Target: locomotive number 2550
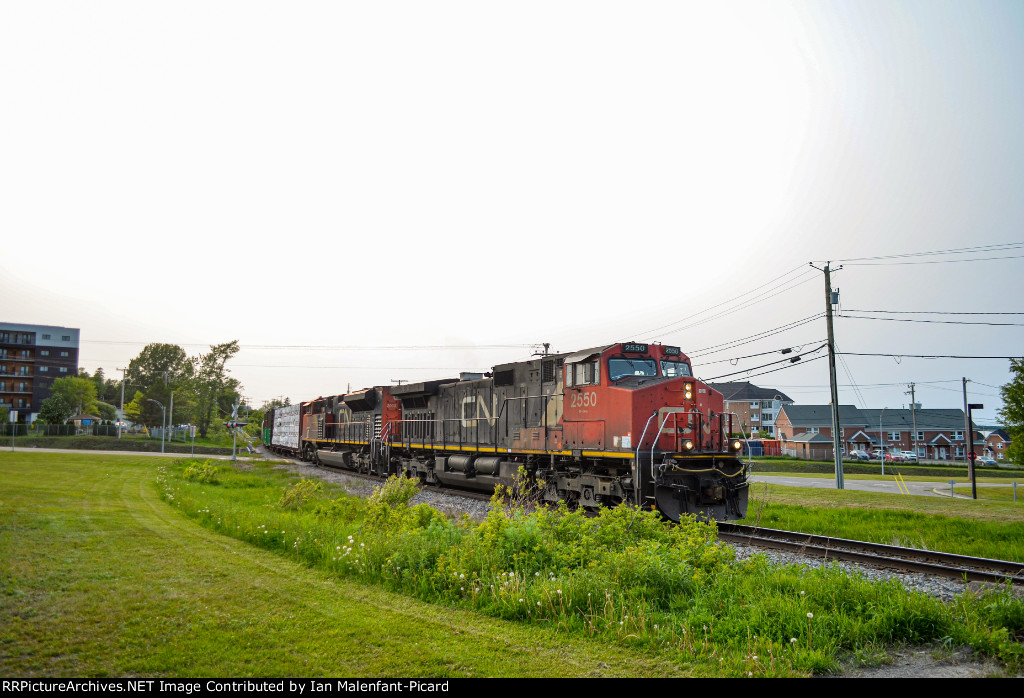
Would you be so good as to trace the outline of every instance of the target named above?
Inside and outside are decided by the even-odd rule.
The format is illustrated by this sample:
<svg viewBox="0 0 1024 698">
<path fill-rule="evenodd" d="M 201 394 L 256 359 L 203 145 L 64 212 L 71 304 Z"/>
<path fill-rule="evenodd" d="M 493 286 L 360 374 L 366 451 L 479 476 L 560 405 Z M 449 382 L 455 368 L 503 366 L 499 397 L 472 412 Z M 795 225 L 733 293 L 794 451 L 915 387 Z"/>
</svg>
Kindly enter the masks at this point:
<svg viewBox="0 0 1024 698">
<path fill-rule="evenodd" d="M 594 392 L 573 392 L 571 399 L 571 408 L 586 407 L 595 407 L 597 403 L 597 394 Z"/>
</svg>

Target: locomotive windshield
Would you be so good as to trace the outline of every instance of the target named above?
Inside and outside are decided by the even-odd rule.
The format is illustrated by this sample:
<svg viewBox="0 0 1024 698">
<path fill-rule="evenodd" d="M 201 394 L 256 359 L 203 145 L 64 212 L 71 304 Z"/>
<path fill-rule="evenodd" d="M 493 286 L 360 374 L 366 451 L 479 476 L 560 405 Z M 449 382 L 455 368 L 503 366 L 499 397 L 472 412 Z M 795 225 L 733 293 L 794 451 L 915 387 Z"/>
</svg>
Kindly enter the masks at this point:
<svg viewBox="0 0 1024 698">
<path fill-rule="evenodd" d="M 658 376 L 656 361 L 652 359 L 640 358 L 635 359 L 617 358 L 608 359 L 608 368 L 610 380 L 615 381 L 625 377 L 634 376 Z"/>
<path fill-rule="evenodd" d="M 666 377 L 689 377 L 692 375 L 689 363 L 674 361 L 661 360 L 662 375 Z"/>
</svg>

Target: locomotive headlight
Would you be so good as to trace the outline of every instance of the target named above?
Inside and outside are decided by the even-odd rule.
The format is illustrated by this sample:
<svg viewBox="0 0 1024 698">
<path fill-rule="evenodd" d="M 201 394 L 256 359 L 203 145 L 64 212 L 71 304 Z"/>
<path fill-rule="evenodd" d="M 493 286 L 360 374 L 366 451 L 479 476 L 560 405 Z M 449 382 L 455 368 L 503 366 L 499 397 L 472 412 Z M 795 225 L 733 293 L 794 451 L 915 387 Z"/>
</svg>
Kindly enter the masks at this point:
<svg viewBox="0 0 1024 698">
<path fill-rule="evenodd" d="M 684 450 L 688 451 L 692 451 L 694 447 L 693 441 L 691 440 L 686 440 L 683 445 Z"/>
<path fill-rule="evenodd" d="M 737 440 L 735 440 L 732 444 L 732 449 L 737 452 L 741 450 L 742 449 L 742 445 L 741 441 Z"/>
<path fill-rule="evenodd" d="M 690 400 L 693 396 L 693 384 L 685 384 L 684 391 L 684 395 L 685 399 Z"/>
</svg>

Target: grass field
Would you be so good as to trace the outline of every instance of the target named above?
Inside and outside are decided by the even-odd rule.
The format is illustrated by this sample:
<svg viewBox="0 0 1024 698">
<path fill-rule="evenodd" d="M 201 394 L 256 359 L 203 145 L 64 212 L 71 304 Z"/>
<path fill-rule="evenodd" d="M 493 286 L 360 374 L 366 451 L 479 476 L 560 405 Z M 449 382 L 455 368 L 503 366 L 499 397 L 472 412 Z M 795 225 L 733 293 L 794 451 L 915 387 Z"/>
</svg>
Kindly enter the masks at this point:
<svg viewBox="0 0 1024 698">
<path fill-rule="evenodd" d="M 966 644 L 1018 671 L 1024 663 L 1024 603 L 1002 592 L 985 598 L 964 597 L 952 604 L 833 571 L 771 566 L 759 558 L 732 564 L 729 550 L 713 545 L 713 528 L 700 524 L 668 528 L 623 509 L 594 520 L 561 511 L 528 516 L 493 512 L 484 523 L 454 522 L 391 499 L 367 503 L 259 463 L 232 469 L 230 465 L 126 456 L 0 453 L 0 674 L 7 676 L 793 676 L 836 671 L 843 660 L 884 661 L 886 647 L 903 643 Z"/>
<path fill-rule="evenodd" d="M 1024 503 L 1012 501 L 1012 488 L 979 488 L 979 497 L 983 490 L 987 496 L 995 490 L 1010 493 L 1009 498 L 972 500 L 834 489 L 790 487 L 766 483 L 755 483 L 751 487 L 748 517 L 743 523 L 803 532 L 968 555 L 1024 562 Z"/>
<path fill-rule="evenodd" d="M 647 652 L 576 638 L 569 640 L 552 631 L 484 617 L 467 610 L 434 605 L 332 576 L 205 528 L 162 501 L 155 488 L 156 468 L 167 461 L 144 457 L 0 452 L 0 676 L 172 676 L 280 676 L 437 677 L 482 676 L 686 676 L 687 668 Z"/>
</svg>

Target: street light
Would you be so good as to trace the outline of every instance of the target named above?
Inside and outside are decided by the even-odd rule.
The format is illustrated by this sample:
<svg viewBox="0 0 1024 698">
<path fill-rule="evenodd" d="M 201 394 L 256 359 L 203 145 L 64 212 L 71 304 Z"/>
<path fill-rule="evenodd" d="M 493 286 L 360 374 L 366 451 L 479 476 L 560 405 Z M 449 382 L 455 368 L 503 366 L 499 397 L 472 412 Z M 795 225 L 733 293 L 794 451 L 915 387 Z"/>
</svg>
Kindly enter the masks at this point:
<svg viewBox="0 0 1024 698">
<path fill-rule="evenodd" d="M 166 429 L 166 409 L 163 404 L 158 401 L 154 399 L 146 399 L 150 402 L 157 404 L 161 407 L 163 417 L 161 439 L 161 453 L 164 453 L 164 436 Z"/>
<path fill-rule="evenodd" d="M 977 498 L 975 462 L 973 431 L 972 411 L 976 409 L 984 409 L 984 405 L 979 403 L 972 403 L 967 405 L 967 423 L 968 429 L 967 438 L 968 450 L 967 457 L 972 487 L 972 498 L 976 500 Z"/>
</svg>

